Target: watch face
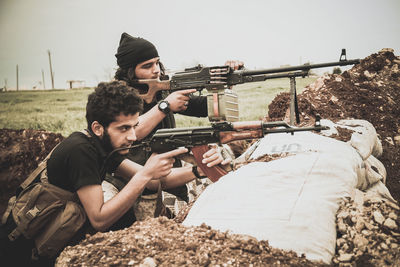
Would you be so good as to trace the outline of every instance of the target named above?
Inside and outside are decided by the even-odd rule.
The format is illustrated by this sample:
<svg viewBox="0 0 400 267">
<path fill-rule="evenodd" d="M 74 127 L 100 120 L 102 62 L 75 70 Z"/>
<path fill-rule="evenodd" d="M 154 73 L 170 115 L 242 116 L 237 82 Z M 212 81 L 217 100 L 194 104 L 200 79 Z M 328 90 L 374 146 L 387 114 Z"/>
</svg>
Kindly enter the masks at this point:
<svg viewBox="0 0 400 267">
<path fill-rule="evenodd" d="M 159 106 L 161 110 L 162 109 L 166 109 L 168 107 L 168 103 L 164 102 L 160 102 Z"/>
</svg>

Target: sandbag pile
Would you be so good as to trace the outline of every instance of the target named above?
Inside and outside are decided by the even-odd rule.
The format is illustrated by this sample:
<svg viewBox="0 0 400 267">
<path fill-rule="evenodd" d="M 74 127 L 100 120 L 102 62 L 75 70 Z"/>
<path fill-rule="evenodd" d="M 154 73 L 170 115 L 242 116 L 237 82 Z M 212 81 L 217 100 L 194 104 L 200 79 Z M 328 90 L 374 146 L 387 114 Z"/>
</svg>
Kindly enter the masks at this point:
<svg viewBox="0 0 400 267">
<path fill-rule="evenodd" d="M 309 259 L 321 261 L 329 264 L 335 254 L 336 240 L 336 227 L 335 220 L 340 201 L 351 196 L 356 188 L 365 189 L 375 187 L 380 195 L 394 201 L 383 183 L 386 177 L 385 167 L 374 157 L 382 154 L 382 148 L 373 126 L 365 120 L 343 120 L 336 123 L 322 120 L 322 124 L 329 124 L 331 131 L 322 133 L 327 136 L 340 134 L 337 128 L 345 128 L 352 132 L 349 142 L 340 141 L 309 132 L 291 134 L 269 134 L 249 148 L 250 160 L 257 161 L 242 167 L 238 170 L 227 175 L 218 182 L 207 187 L 193 206 L 183 224 L 187 226 L 198 225 L 204 222 L 216 229 L 254 236 L 260 240 L 268 240 L 271 245 L 278 248 L 295 251 L 299 254 L 305 254 Z M 278 155 L 277 159 L 264 163 L 265 155 Z M 378 183 L 383 186 L 374 186 Z"/>
</svg>

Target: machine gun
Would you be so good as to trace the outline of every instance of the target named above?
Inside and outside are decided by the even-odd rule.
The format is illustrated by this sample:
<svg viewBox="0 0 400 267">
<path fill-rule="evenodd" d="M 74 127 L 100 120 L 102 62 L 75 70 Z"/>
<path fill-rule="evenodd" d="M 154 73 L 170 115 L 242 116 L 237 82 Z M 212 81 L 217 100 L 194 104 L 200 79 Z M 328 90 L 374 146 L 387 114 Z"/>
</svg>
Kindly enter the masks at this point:
<svg viewBox="0 0 400 267">
<path fill-rule="evenodd" d="M 148 92 L 139 96 L 146 102 L 151 104 L 157 92 L 161 90 L 169 90 L 174 91 L 188 89 L 197 89 L 200 93 L 203 89 L 207 89 L 208 113 L 210 121 L 218 121 L 222 120 L 237 121 L 239 117 L 238 112 L 237 96 L 232 91 L 227 89 L 234 85 L 252 82 L 264 81 L 270 79 L 281 78 L 286 77 L 290 78 L 291 89 L 290 92 L 291 98 L 290 111 L 290 125 L 293 125 L 294 119 L 294 113 L 297 108 L 296 90 L 295 77 L 305 77 L 309 75 L 311 69 L 338 66 L 354 65 L 359 63 L 361 59 L 347 60 L 346 55 L 346 50 L 343 48 L 338 62 L 334 62 L 317 64 L 308 64 L 279 68 L 256 70 L 240 70 L 234 71 L 228 66 L 220 66 L 206 67 L 199 65 L 193 68 L 189 68 L 184 71 L 175 73 L 171 78 L 166 80 L 152 79 L 137 80 L 137 83 L 148 85 Z M 297 115 L 297 123 L 299 123 L 299 116 Z"/>
<path fill-rule="evenodd" d="M 238 140 L 245 140 L 258 139 L 268 134 L 279 133 L 289 133 L 293 134 L 300 131 L 315 131 L 328 130 L 329 127 L 320 125 L 320 116 L 317 114 L 314 126 L 310 127 L 293 127 L 289 125 L 284 121 L 266 122 L 261 121 L 221 122 L 212 123 L 211 126 L 186 128 L 164 129 L 157 130 L 155 134 L 149 138 L 144 140 L 139 144 L 131 148 L 142 148 L 149 152 L 163 153 L 181 147 L 185 147 L 190 150 L 197 164 L 206 175 L 210 179 L 215 182 L 228 171 L 222 166 L 216 166 L 211 168 L 202 163 L 203 154 L 208 150 L 208 144 L 216 143 L 221 145 Z"/>
</svg>

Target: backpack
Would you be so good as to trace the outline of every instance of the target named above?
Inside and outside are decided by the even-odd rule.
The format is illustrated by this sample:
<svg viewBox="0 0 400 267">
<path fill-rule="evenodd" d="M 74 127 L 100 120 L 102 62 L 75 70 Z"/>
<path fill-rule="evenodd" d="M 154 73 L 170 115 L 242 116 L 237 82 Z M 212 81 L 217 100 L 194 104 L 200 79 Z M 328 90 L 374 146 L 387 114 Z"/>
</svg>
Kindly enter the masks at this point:
<svg viewBox="0 0 400 267">
<path fill-rule="evenodd" d="M 79 199 L 76 193 L 73 193 L 48 183 L 46 167 L 49 158 L 52 152 L 49 154 L 19 187 L 21 191 L 14 196 L 10 198 L 7 208 L 2 218 L 2 224 L 6 224 L 10 215 L 16 226 L 8 236 L 9 240 L 13 241 L 22 235 L 28 239 L 33 239 L 35 244 L 33 254 L 46 257 L 54 257 L 58 254 L 83 226 L 86 221 L 86 214 L 83 208 L 79 203 Z"/>
</svg>

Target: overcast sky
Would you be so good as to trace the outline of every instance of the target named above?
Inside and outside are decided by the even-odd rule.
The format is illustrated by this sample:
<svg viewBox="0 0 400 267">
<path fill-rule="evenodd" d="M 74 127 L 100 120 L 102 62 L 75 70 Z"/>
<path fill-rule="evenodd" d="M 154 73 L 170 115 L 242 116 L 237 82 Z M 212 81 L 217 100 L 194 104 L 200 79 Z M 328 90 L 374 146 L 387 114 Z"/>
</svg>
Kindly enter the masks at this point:
<svg viewBox="0 0 400 267">
<path fill-rule="evenodd" d="M 51 86 L 47 49 L 51 51 L 53 70 L 55 74 L 55 88 L 67 88 L 66 80 L 84 80 L 89 87 L 112 77 L 116 68 L 115 56 L 121 33 L 124 32 L 147 39 L 155 44 L 163 62 L 168 69 L 175 70 L 193 66 L 199 63 L 209 66 L 223 64 L 226 59 L 238 59 L 244 61 L 247 68 L 274 68 L 284 64 L 298 65 L 306 62 L 317 63 L 337 61 L 342 48 L 347 48 L 347 59 L 363 58 L 386 47 L 393 48 L 396 55 L 400 55 L 400 0 L 291 0 L 197 0 L 53 0 L 0 0 L 0 87 L 3 87 L 6 79 L 8 87 L 16 88 L 16 64 L 19 66 L 20 88 L 31 88 L 39 85 L 44 70 L 46 88 Z"/>
</svg>

